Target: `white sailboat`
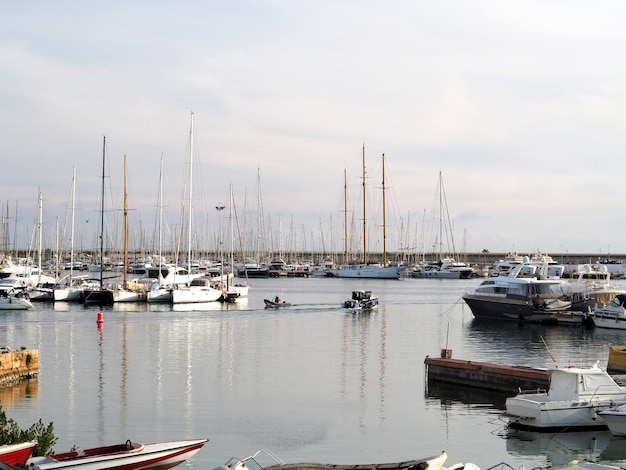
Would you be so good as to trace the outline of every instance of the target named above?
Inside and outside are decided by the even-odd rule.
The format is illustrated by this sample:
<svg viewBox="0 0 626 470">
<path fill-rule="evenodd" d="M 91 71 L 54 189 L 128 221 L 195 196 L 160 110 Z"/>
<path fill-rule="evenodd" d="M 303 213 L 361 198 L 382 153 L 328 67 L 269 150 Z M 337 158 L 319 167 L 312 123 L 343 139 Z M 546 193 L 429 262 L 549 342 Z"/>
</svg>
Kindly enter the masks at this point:
<svg viewBox="0 0 626 470">
<path fill-rule="evenodd" d="M 69 274 L 60 280 L 55 287 L 53 294 L 53 301 L 78 302 L 84 299 L 86 289 L 97 287 L 87 276 L 74 276 L 74 269 L 75 262 L 74 257 L 75 209 L 76 181 L 76 169 L 74 166 L 72 174 L 72 182 L 70 194 L 71 209 L 70 236 L 70 253 Z"/>
<path fill-rule="evenodd" d="M 456 251 L 454 244 L 454 240 L 443 183 L 442 173 L 439 172 L 438 188 L 439 198 L 439 231 L 437 239 L 437 243 L 439 247 L 439 260 L 429 263 L 424 263 L 418 268 L 413 271 L 412 277 L 417 278 L 467 279 L 476 276 L 472 267 L 468 266 L 464 263 L 455 259 Z M 446 255 L 443 251 L 444 239 L 444 232 L 451 241 L 452 251 Z"/>
<path fill-rule="evenodd" d="M 385 205 L 385 160 L 383 154 L 383 230 L 384 234 L 383 263 L 375 263 L 367 261 L 367 252 L 366 203 L 366 177 L 365 154 L 365 146 L 363 145 L 362 169 L 363 173 L 362 179 L 363 205 L 363 260 L 358 263 L 348 263 L 349 256 L 348 247 L 348 234 L 347 207 L 344 208 L 345 216 L 344 224 L 345 228 L 345 258 L 346 262 L 338 268 L 328 270 L 329 274 L 334 277 L 349 278 L 397 279 L 401 278 L 407 267 L 405 266 L 393 265 L 387 264 L 386 241 L 386 224 Z M 346 173 L 344 169 L 344 179 L 345 205 L 347 205 L 347 188 Z"/>
<path fill-rule="evenodd" d="M 188 285 L 172 290 L 172 304 L 191 303 L 209 302 L 218 301 L 222 296 L 222 291 L 211 287 L 211 279 L 203 277 L 191 278 L 192 266 L 192 250 L 193 210 L 192 206 L 193 202 L 192 198 L 193 194 L 193 139 L 194 123 L 193 119 L 194 115 L 192 111 L 191 118 L 189 149 L 189 192 L 188 225 L 187 242 L 188 240 L 187 264 L 187 268 L 190 278 Z"/>
</svg>

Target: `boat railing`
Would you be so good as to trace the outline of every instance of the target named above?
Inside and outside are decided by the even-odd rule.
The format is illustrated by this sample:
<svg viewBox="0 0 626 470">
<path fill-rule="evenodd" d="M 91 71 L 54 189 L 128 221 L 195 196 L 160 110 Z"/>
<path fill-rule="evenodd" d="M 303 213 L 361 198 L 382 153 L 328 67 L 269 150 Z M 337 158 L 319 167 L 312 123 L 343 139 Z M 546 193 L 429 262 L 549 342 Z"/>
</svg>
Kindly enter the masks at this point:
<svg viewBox="0 0 626 470">
<path fill-rule="evenodd" d="M 543 388 L 531 389 L 522 390 L 521 388 L 518 388 L 518 395 L 522 395 L 541 394 L 547 394 L 547 390 Z"/>
</svg>

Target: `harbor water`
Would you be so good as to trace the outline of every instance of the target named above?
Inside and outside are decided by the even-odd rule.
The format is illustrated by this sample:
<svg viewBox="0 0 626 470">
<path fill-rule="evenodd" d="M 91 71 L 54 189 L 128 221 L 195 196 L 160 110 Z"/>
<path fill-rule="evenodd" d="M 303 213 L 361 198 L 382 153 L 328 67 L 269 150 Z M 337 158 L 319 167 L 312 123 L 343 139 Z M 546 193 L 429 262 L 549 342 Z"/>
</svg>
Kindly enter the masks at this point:
<svg viewBox="0 0 626 470">
<path fill-rule="evenodd" d="M 626 343 L 626 332 L 575 327 L 476 322 L 461 297 L 463 291 L 481 280 L 412 279 L 389 281 L 318 278 L 253 279 L 249 297 L 232 304 L 172 305 L 120 304 L 104 308 L 65 303 L 37 304 L 34 311 L 4 311 L 0 316 L 0 345 L 11 349 L 32 348 L 40 350 L 39 379 L 0 390 L 0 403 L 6 414 L 24 429 L 40 419 L 46 424 L 53 421 L 58 451 L 122 442 L 129 440 L 144 442 L 207 437 L 210 442 L 183 467 L 212 470 L 233 456 L 244 457 L 266 447 L 287 462 L 368 463 L 406 460 L 448 452 L 447 465 L 470 461 L 483 469 L 501 462 L 528 468 L 563 464 L 575 459 L 590 459 L 607 463 L 626 462 L 626 439 L 612 437 L 609 431 L 540 434 L 507 430 L 503 412 L 504 397 L 467 388 L 427 384 L 423 359 L 450 348 L 454 358 L 537 367 L 606 363 L 609 345 Z M 379 308 L 369 313 L 350 313 L 340 306 L 357 289 L 371 290 L 380 300 Z M 289 308 L 265 309 L 263 299 L 279 296 L 293 305 Z M 101 311 L 104 322 L 100 329 L 95 321 Z"/>
</svg>

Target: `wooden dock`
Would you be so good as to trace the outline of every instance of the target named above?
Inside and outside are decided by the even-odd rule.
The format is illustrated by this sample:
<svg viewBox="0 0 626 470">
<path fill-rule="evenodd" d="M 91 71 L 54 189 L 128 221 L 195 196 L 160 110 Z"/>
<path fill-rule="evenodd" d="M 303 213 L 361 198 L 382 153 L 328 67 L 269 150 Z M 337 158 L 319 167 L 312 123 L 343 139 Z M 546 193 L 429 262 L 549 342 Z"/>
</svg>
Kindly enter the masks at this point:
<svg viewBox="0 0 626 470">
<path fill-rule="evenodd" d="M 545 390 L 549 389 L 550 375 L 549 370 L 532 368 L 523 366 L 512 366 L 456 359 L 452 359 L 449 350 L 442 350 L 441 357 L 426 357 L 424 361 L 427 380 L 450 384 L 459 387 L 471 387 L 500 392 L 515 394 L 522 390 L 534 390 L 541 389 Z"/>
</svg>

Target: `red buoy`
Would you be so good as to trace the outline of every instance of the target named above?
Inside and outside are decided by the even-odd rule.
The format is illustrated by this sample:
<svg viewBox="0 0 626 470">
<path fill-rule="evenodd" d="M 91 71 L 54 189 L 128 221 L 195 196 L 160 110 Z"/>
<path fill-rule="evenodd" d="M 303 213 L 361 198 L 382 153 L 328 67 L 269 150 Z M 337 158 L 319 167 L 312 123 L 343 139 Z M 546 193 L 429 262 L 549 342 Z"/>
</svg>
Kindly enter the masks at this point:
<svg viewBox="0 0 626 470">
<path fill-rule="evenodd" d="M 104 313 L 100 312 L 97 314 L 97 318 L 96 322 L 99 326 L 103 324 L 104 322 L 103 318 L 103 314 Z"/>
</svg>

